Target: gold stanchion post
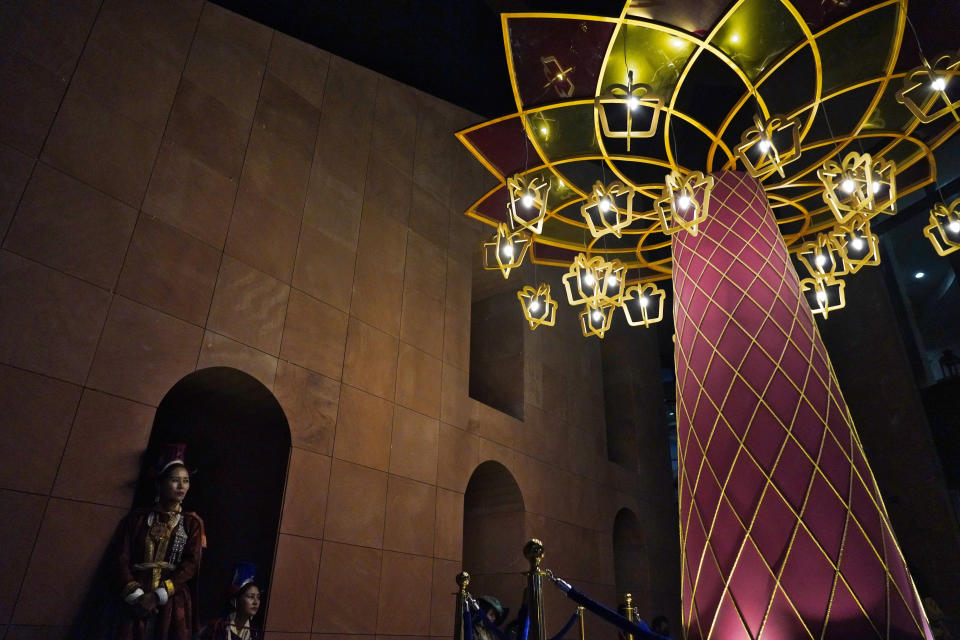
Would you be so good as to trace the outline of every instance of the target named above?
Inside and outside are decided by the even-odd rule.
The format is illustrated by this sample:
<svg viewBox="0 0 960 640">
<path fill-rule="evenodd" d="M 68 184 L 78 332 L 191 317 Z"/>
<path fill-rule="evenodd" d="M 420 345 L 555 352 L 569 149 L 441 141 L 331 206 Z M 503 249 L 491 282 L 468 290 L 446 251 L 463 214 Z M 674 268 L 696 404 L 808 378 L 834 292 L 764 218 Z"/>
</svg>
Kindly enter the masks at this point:
<svg viewBox="0 0 960 640">
<path fill-rule="evenodd" d="M 624 601 L 621 608 L 626 618 L 631 621 L 636 621 L 636 608 L 632 606 L 632 593 L 624 593 Z M 633 634 L 625 634 L 625 640 L 634 640 Z"/>
<path fill-rule="evenodd" d="M 466 640 L 466 630 L 464 627 L 464 614 L 467 609 L 467 587 L 470 581 L 470 575 L 464 571 L 457 574 L 456 579 L 459 589 L 456 595 L 455 620 L 453 640 Z"/>
<path fill-rule="evenodd" d="M 545 640 L 545 630 L 542 587 L 542 579 L 545 573 L 539 566 L 544 555 L 544 548 L 542 542 L 537 539 L 531 539 L 524 545 L 523 554 L 530 564 L 530 569 L 527 574 L 527 607 L 530 626 L 527 640 Z"/>
<path fill-rule="evenodd" d="M 583 606 L 577 606 L 579 621 L 580 640 L 585 640 L 585 629 L 584 610 Z"/>
</svg>

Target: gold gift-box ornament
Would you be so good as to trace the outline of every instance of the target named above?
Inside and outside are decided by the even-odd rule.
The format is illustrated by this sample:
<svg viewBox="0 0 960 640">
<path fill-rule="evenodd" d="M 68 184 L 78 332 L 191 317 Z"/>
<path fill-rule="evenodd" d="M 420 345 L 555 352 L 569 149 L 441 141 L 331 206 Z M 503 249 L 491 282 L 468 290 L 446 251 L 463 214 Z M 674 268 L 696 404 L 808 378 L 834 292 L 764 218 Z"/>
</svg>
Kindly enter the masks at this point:
<svg viewBox="0 0 960 640">
<path fill-rule="evenodd" d="M 616 237 L 621 238 L 623 229 L 630 226 L 639 216 L 635 215 L 633 209 L 633 202 L 635 191 L 619 181 L 615 181 L 606 186 L 598 180 L 594 185 L 591 193 L 581 208 L 581 213 L 584 218 L 593 237 L 598 238 L 608 233 L 613 233 Z M 599 225 L 595 222 L 595 218 L 599 221 Z"/>
<path fill-rule="evenodd" d="M 625 290 L 622 302 L 623 311 L 628 324 L 632 326 L 643 326 L 647 327 L 662 320 L 664 311 L 665 291 L 652 282 L 640 283 L 628 286 Z"/>
<path fill-rule="evenodd" d="M 665 176 L 665 183 L 660 197 L 655 204 L 660 217 L 661 229 L 664 234 L 671 235 L 682 230 L 697 235 L 698 225 L 706 221 L 709 212 L 710 198 L 714 183 L 714 176 L 706 176 L 699 171 L 682 174 L 676 170 Z"/>
<path fill-rule="evenodd" d="M 606 261 L 600 256 L 588 257 L 581 252 L 573 261 L 567 273 L 561 278 L 567 293 L 569 304 L 573 306 L 586 304 L 599 306 L 604 305 L 619 306 L 623 297 L 626 268 L 619 260 Z"/>
<path fill-rule="evenodd" d="M 894 161 L 887 161 L 881 158 L 873 159 L 869 153 L 849 152 L 840 164 L 830 159 L 816 172 L 824 187 L 823 200 L 830 208 L 839 224 L 846 225 L 854 218 L 858 216 L 870 218 L 881 212 L 888 214 L 896 214 L 896 167 Z"/>
<path fill-rule="evenodd" d="M 519 173 L 507 179 L 506 185 L 510 198 L 508 205 L 508 211 L 512 228 L 526 230 L 536 234 L 540 234 L 547 215 L 547 197 L 549 193 L 550 186 L 549 182 L 538 175 L 526 176 Z M 534 214 L 526 216 L 522 214 Z"/>
<path fill-rule="evenodd" d="M 843 249 L 835 234 L 828 232 L 822 232 L 813 239 L 803 243 L 795 251 L 798 258 L 807 270 L 811 277 L 818 279 L 839 277 L 848 274 L 848 266 L 843 257 Z"/>
<path fill-rule="evenodd" d="M 539 326 L 555 326 L 558 302 L 551 297 L 551 289 L 549 284 L 542 283 L 536 288 L 529 285 L 517 292 L 517 296 L 521 304 L 524 316 L 530 326 L 531 330 L 535 330 Z"/>
<path fill-rule="evenodd" d="M 763 178 L 777 171 L 781 178 L 786 178 L 782 167 L 800 158 L 800 117 L 788 118 L 778 114 L 765 120 L 754 114 L 754 126 L 742 132 L 740 144 L 736 149 L 736 154 L 752 177 Z M 789 134 L 790 146 L 779 149 L 775 139 L 784 139 L 784 132 Z M 751 159 L 748 152 L 756 149 L 759 153 L 755 160 Z"/>
<path fill-rule="evenodd" d="M 513 232 L 506 223 L 500 223 L 492 239 L 483 244 L 482 263 L 485 270 L 499 270 L 505 279 L 508 278 L 511 270 L 520 266 L 529 248 L 531 239 L 529 234 L 519 230 Z"/>
<path fill-rule="evenodd" d="M 838 241 L 840 255 L 847 273 L 855 274 L 862 268 L 868 266 L 876 266 L 880 265 L 879 244 L 879 238 L 871 232 L 869 219 L 862 217 L 855 217 L 847 226 L 837 228 L 833 235 Z"/>
<path fill-rule="evenodd" d="M 946 89 L 951 80 L 960 73 L 960 54 L 942 54 L 931 66 L 926 60 L 919 66 L 906 73 L 903 80 L 903 86 L 895 95 L 896 100 L 905 106 L 920 123 L 929 123 L 949 113 L 953 114 L 956 119 L 960 120 L 957 110 L 960 105 L 960 100 L 951 101 Z"/>
<path fill-rule="evenodd" d="M 595 115 L 605 136 L 611 138 L 626 139 L 626 149 L 630 152 L 630 140 L 636 138 L 648 138 L 655 135 L 663 102 L 661 98 L 650 95 L 652 91 L 650 85 L 633 82 L 633 70 L 628 71 L 626 84 L 612 84 L 605 88 L 594 100 Z M 624 130 L 615 130 L 610 127 L 607 109 L 614 105 L 624 105 L 626 113 L 626 126 Z M 641 108 L 645 111 L 651 111 L 649 123 L 644 129 L 634 129 L 635 112 Z"/>
<path fill-rule="evenodd" d="M 960 250 L 960 197 L 947 206 L 943 203 L 937 204 L 930 212 L 930 223 L 923 229 L 923 233 L 931 243 L 939 256 L 946 256 Z"/>
<path fill-rule="evenodd" d="M 588 337 L 595 336 L 602 339 L 611 326 L 616 305 L 609 304 L 590 302 L 586 307 L 579 315 L 582 333 L 584 337 Z"/>
<path fill-rule="evenodd" d="M 845 283 L 842 279 L 827 276 L 802 279 L 799 283 L 801 291 L 806 298 L 814 315 L 820 315 L 827 319 L 830 311 L 841 309 L 845 306 Z"/>
</svg>

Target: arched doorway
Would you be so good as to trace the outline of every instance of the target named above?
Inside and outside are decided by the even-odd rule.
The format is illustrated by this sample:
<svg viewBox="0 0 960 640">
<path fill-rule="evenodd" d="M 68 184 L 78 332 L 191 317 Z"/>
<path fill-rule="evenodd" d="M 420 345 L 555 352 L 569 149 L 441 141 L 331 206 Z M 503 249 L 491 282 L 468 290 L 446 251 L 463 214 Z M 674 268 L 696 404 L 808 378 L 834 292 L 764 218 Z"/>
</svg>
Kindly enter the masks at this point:
<svg viewBox="0 0 960 640">
<path fill-rule="evenodd" d="M 641 617 L 647 618 L 650 614 L 651 600 L 649 573 L 646 549 L 638 517 L 630 508 L 621 508 L 615 516 L 613 535 L 614 564 L 615 582 L 619 601 L 627 591 L 632 594 L 634 603 Z"/>
<path fill-rule="evenodd" d="M 181 442 L 187 444 L 187 464 L 196 471 L 184 508 L 197 512 L 205 520 L 208 545 L 204 553 L 199 582 L 201 618 L 218 615 L 222 610 L 234 563 L 241 559 L 258 564 L 258 581 L 268 586 L 274 558 L 291 443 L 288 423 L 281 407 L 271 392 L 252 376 L 233 368 L 215 367 L 197 371 L 183 378 L 172 387 L 158 406 L 144 462 L 145 467 L 152 464 L 164 443 Z M 151 504 L 155 490 L 152 482 L 144 478 L 138 486 L 134 507 Z M 266 619 L 266 600 L 262 608 L 261 621 Z"/>
<path fill-rule="evenodd" d="M 479 465 L 472 474 L 464 494 L 464 521 L 462 566 L 471 576 L 470 592 L 476 596 L 487 594 L 497 596 L 506 607 L 510 607 L 512 619 L 521 604 L 524 579 L 521 572 L 529 568 L 521 553 L 525 539 L 524 500 L 518 484 L 508 469 L 497 461 L 488 461 Z"/>
</svg>

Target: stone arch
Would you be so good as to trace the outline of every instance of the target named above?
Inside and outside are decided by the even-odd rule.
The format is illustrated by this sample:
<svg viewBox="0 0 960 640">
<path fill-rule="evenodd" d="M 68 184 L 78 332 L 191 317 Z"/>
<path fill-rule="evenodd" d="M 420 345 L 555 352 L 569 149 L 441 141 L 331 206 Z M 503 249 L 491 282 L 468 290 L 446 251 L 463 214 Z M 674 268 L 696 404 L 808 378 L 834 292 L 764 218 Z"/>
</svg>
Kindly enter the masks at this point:
<svg viewBox="0 0 960 640">
<path fill-rule="evenodd" d="M 253 561 L 259 566 L 258 581 L 269 586 L 274 560 L 291 444 L 289 425 L 280 404 L 270 390 L 247 373 L 228 367 L 213 367 L 196 371 L 179 380 L 166 394 L 157 408 L 144 464 L 152 464 L 160 447 L 166 442 L 184 442 L 187 446 L 187 462 L 197 472 L 185 503 L 186 508 L 197 512 L 205 521 L 208 544 L 201 567 L 199 611 L 205 616 L 217 613 L 223 609 L 225 590 L 232 576 L 232 564 L 239 560 Z M 153 482 L 142 478 L 135 497 L 135 508 L 149 504 L 154 494 Z M 260 620 L 266 620 L 266 600 L 261 609 Z"/>
<path fill-rule="evenodd" d="M 470 591 L 476 596 L 487 594 L 495 596 L 515 614 L 521 602 L 524 582 L 521 572 L 527 567 L 521 549 L 525 541 L 525 502 L 519 486 L 511 472 L 499 462 L 491 460 L 479 464 L 470 477 L 464 496 L 463 549 L 462 566 L 471 576 Z"/>
<path fill-rule="evenodd" d="M 631 593 L 640 616 L 646 618 L 650 615 L 651 599 L 649 568 L 645 541 L 638 517 L 631 509 L 624 507 L 619 510 L 615 517 L 613 531 L 614 571 L 618 599 L 622 599 L 624 593 Z"/>
</svg>

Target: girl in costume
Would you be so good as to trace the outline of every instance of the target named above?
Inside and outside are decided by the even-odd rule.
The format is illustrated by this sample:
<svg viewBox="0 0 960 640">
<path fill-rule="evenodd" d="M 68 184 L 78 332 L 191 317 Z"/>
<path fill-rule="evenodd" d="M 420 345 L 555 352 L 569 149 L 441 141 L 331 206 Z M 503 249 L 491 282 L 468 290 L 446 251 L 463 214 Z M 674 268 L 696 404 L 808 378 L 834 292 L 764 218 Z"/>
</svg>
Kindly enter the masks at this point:
<svg viewBox="0 0 960 640">
<path fill-rule="evenodd" d="M 256 566 L 248 562 L 241 562 L 236 564 L 228 595 L 229 611 L 222 617 L 215 620 L 204 629 L 200 636 L 202 640 L 261 640 L 261 630 L 251 624 L 260 607 L 262 591 L 255 582 Z"/>
<path fill-rule="evenodd" d="M 112 636 L 118 640 L 191 640 L 195 631 L 196 613 L 194 588 L 205 540 L 203 523 L 199 516 L 182 508 L 182 502 L 190 487 L 190 474 L 184 462 L 185 444 L 166 445 L 155 469 L 156 499 L 153 508 L 134 510 L 121 521 L 114 537 L 111 553 L 114 564 L 115 586 L 118 598 L 122 603 Z"/>
</svg>

